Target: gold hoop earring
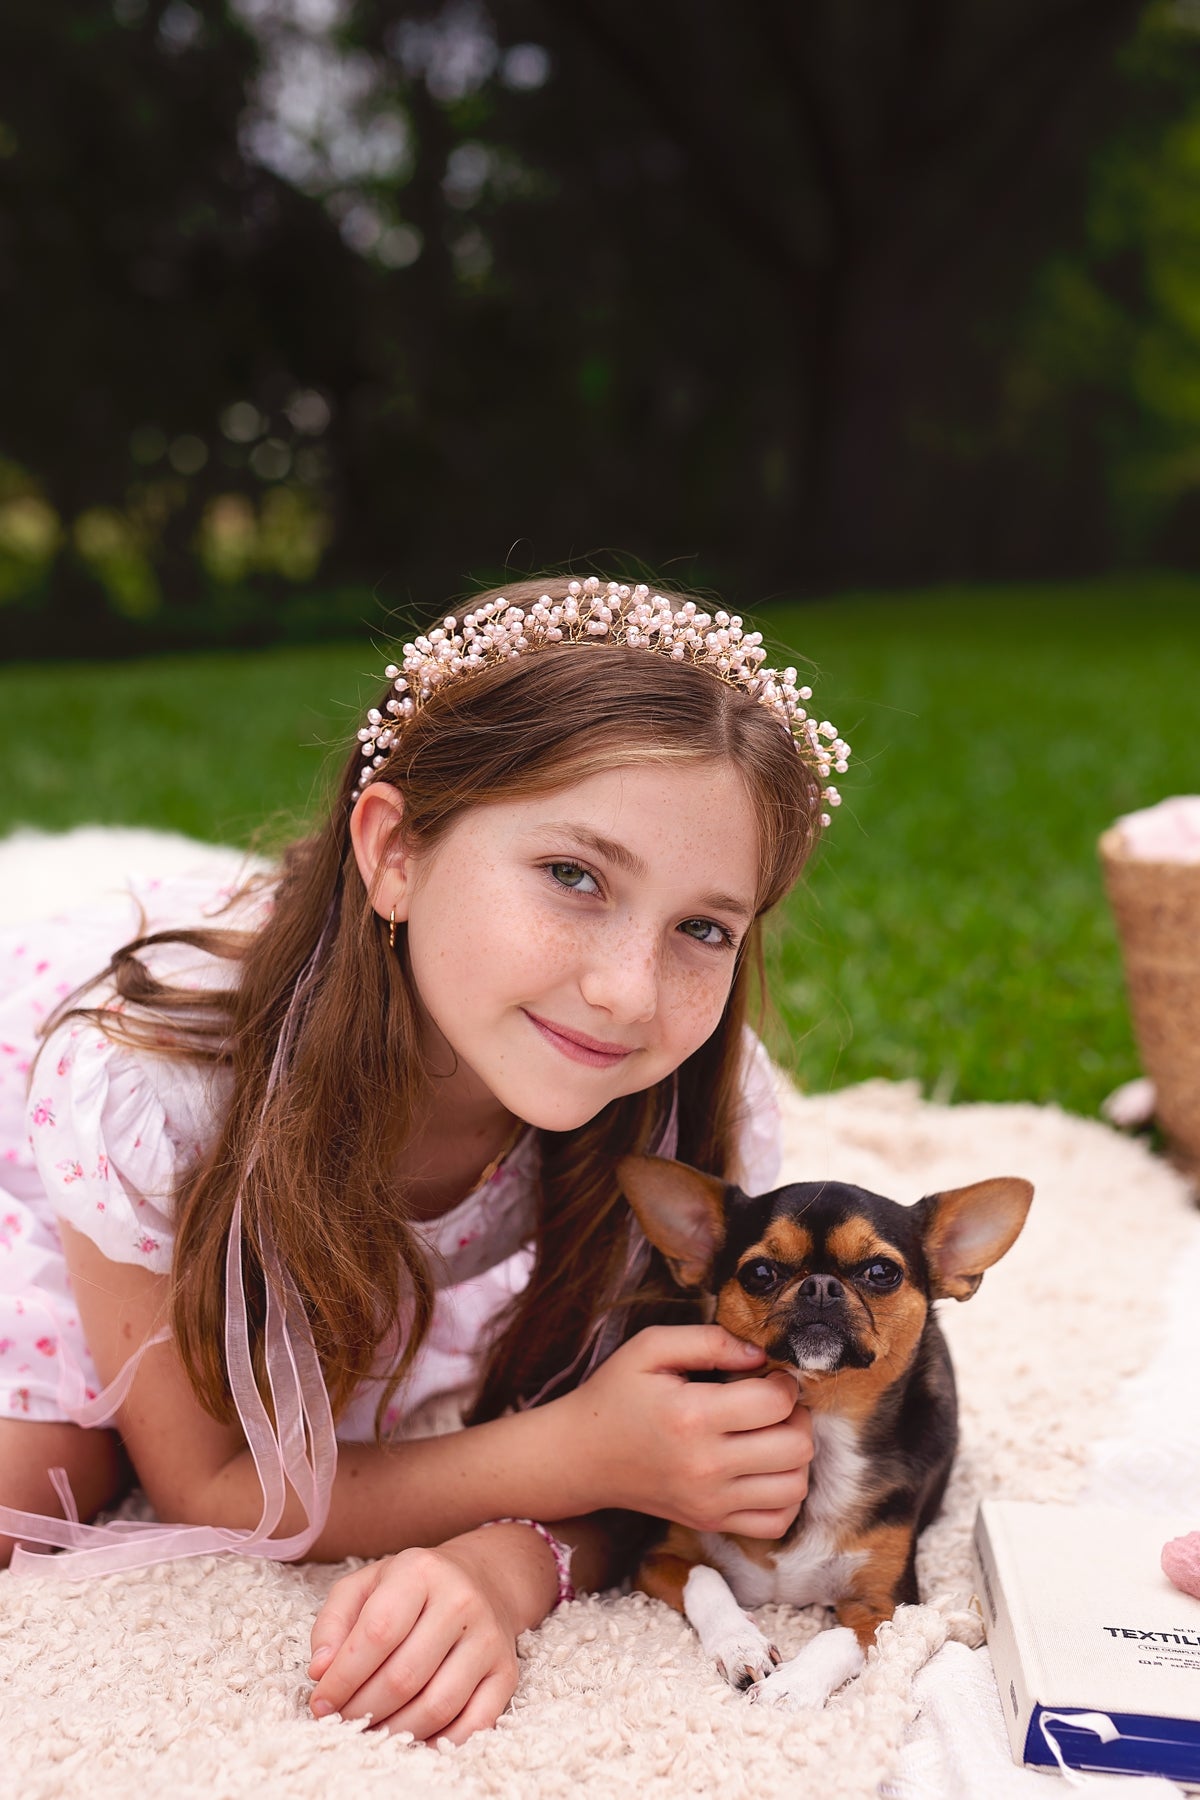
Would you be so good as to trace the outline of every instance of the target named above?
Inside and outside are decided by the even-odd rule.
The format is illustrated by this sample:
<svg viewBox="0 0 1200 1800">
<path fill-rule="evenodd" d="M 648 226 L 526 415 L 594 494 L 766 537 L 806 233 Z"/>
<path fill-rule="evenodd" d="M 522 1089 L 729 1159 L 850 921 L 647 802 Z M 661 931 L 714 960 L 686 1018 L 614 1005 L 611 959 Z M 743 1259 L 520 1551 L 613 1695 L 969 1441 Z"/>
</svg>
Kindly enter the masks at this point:
<svg viewBox="0 0 1200 1800">
<path fill-rule="evenodd" d="M 396 910 L 394 904 L 390 911 L 388 935 L 389 949 L 394 950 L 395 946 L 396 926 Z"/>
</svg>

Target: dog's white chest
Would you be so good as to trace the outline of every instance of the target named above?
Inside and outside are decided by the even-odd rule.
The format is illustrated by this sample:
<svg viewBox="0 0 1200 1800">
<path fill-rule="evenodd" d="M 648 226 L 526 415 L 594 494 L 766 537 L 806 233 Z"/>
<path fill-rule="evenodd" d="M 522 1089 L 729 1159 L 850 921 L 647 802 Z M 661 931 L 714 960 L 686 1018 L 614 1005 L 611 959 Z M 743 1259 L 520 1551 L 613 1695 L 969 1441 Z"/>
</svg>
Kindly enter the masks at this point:
<svg viewBox="0 0 1200 1800">
<path fill-rule="evenodd" d="M 845 1592 L 851 1576 L 864 1559 L 861 1552 L 839 1552 L 836 1546 L 840 1527 L 858 1510 L 866 1461 L 859 1450 L 855 1430 L 844 1420 L 814 1417 L 814 1455 L 809 1490 L 797 1528 L 787 1546 L 773 1550 L 771 1562 L 754 1560 L 730 1539 L 715 1533 L 701 1534 L 705 1557 L 722 1573 L 740 1604 L 751 1607 L 778 1601 L 798 1606 L 835 1603 Z"/>
</svg>

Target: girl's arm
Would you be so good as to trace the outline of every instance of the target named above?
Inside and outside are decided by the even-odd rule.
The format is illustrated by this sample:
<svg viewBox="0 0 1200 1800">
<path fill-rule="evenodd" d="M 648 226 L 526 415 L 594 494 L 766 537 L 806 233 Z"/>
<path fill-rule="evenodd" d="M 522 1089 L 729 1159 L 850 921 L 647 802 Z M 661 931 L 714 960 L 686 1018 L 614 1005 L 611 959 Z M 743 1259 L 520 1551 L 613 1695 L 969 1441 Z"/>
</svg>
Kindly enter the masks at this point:
<svg viewBox="0 0 1200 1800">
<path fill-rule="evenodd" d="M 576 1546 L 575 1579 L 581 1587 L 603 1586 L 618 1572 L 615 1541 L 602 1519 L 577 1517 L 616 1507 L 751 1535 L 782 1536 L 806 1490 L 812 1436 L 790 1380 L 781 1374 L 726 1384 L 690 1383 L 688 1369 L 752 1371 L 762 1356 L 715 1326 L 649 1328 L 624 1345 L 578 1390 L 546 1405 L 441 1437 L 393 1446 L 341 1445 L 328 1520 L 311 1553 L 315 1558 L 385 1557 L 337 1582 L 313 1632 L 313 1711 L 361 1718 L 432 1741 L 441 1735 L 457 1742 L 496 1720 L 517 1687 L 516 1638 L 547 1615 L 559 1588 L 550 1546 L 525 1524 L 482 1522 L 510 1516 L 569 1522 L 555 1530 Z M 257 1522 L 262 1502 L 258 1476 L 239 1429 L 212 1421 L 196 1400 L 171 1344 L 147 1350 L 116 1421 L 142 1485 L 163 1520 L 247 1528 Z M 76 1303 L 98 1371 L 106 1383 L 163 1322 L 170 1278 L 107 1260 L 85 1236 L 62 1228 Z M 279 1530 L 290 1534 L 303 1522 L 299 1502 L 291 1494 Z"/>
<path fill-rule="evenodd" d="M 379 1555 L 458 1536 L 490 1518 L 511 1515 L 561 1521 L 612 1507 L 651 1513 L 694 1526 L 776 1537 L 788 1527 L 803 1496 L 812 1444 L 805 1415 L 795 1413 L 794 1385 L 780 1372 L 753 1382 L 690 1383 L 687 1370 L 719 1368 L 744 1373 L 760 1366 L 763 1357 L 716 1326 L 651 1328 L 621 1347 L 583 1387 L 553 1402 L 445 1436 L 380 1447 L 374 1443 L 341 1445 L 328 1520 L 310 1555 L 320 1560 Z M 148 1350 L 115 1421 L 143 1487 L 161 1519 L 248 1528 L 259 1518 L 262 1489 L 239 1428 L 214 1422 L 195 1398 L 172 1345 Z M 170 1278 L 106 1259 L 81 1233 L 61 1227 L 81 1322 L 101 1378 L 107 1383 L 166 1316 Z M 300 1503 L 291 1495 L 278 1531 L 283 1536 L 302 1526 Z"/>
</svg>

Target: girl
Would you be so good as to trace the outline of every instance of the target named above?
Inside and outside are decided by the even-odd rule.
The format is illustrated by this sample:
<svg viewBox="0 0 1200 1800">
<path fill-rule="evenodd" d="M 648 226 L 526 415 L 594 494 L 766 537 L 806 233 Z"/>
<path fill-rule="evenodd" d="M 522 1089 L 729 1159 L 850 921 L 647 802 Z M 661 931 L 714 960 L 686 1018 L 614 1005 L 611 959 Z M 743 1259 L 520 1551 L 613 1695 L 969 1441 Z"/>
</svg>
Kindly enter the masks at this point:
<svg viewBox="0 0 1200 1800">
<path fill-rule="evenodd" d="M 0 1530 L 69 1551 L 36 1566 L 68 1574 L 229 1547 L 284 1558 L 382 1558 L 337 1581 L 313 1628 L 312 1708 L 458 1742 L 497 1719 L 517 1685 L 516 1638 L 571 1592 L 568 1566 L 590 1588 L 619 1574 L 619 1514 L 628 1511 L 770 1538 L 787 1528 L 806 1491 L 810 1428 L 783 1373 L 738 1383 L 689 1382 L 691 1372 L 758 1373 L 763 1356 L 712 1325 L 667 1326 L 669 1291 L 612 1175 L 622 1153 L 651 1149 L 765 1191 L 778 1170 L 769 1065 L 743 1024 L 761 917 L 794 883 L 837 795 L 828 778 L 849 754 L 831 726 L 808 719 L 794 671 L 763 671 L 759 636 L 682 598 L 591 581 L 520 583 L 416 639 L 363 728 L 325 827 L 232 897 L 165 888 L 143 897 L 144 923 L 87 993 L 63 1002 L 34 1061 L 25 1123 L 9 1151 L 0 1316 Z M 62 955 L 48 942 L 31 980 L 14 981 L 0 1029 L 16 1063 L 47 996 L 88 975 L 92 938 Z M 122 1491 L 126 1458 L 163 1524 L 78 1524 Z"/>
</svg>

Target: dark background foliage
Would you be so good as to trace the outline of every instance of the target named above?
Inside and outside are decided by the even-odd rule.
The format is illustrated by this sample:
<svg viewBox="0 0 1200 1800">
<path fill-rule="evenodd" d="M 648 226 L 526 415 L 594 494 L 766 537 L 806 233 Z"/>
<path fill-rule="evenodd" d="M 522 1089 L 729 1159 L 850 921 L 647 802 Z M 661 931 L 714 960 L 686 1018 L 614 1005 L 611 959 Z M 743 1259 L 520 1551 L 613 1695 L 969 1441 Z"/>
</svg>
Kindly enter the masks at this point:
<svg viewBox="0 0 1200 1800">
<path fill-rule="evenodd" d="M 1200 558 L 1200 6 L 1182 0 L 438 0 L 7 0 L 0 31 L 0 654 L 37 656 L 329 635 L 410 606 L 424 615 L 472 580 L 566 562 L 647 567 L 735 590 L 748 602 L 852 586 L 1071 573 L 1157 561 L 1192 568 Z"/>
</svg>

